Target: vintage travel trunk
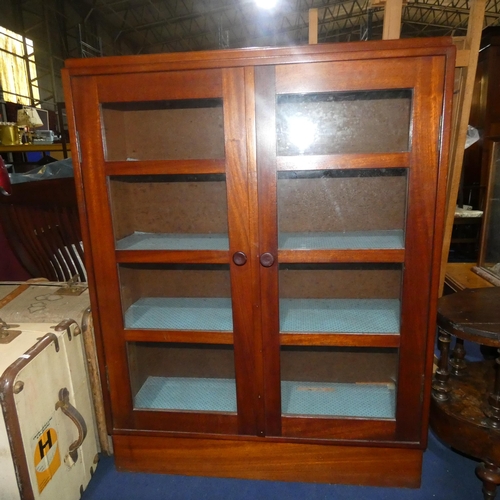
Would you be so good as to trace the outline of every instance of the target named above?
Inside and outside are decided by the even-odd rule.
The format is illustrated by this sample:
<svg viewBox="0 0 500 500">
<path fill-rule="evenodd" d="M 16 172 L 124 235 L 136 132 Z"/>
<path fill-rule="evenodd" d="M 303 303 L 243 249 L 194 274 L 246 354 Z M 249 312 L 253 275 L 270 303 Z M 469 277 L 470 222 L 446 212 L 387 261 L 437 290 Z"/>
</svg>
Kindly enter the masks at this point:
<svg viewBox="0 0 500 500">
<path fill-rule="evenodd" d="M 86 285 L 82 284 L 72 287 L 59 283 L 40 282 L 36 283 L 0 283 L 0 400 L 2 411 L 0 422 L 0 496 L 3 500 L 54 499 L 59 498 L 67 500 L 79 499 L 97 466 L 99 447 L 98 429 L 89 375 L 88 353 L 84 347 L 84 335 L 90 335 L 91 316 Z"/>
</svg>

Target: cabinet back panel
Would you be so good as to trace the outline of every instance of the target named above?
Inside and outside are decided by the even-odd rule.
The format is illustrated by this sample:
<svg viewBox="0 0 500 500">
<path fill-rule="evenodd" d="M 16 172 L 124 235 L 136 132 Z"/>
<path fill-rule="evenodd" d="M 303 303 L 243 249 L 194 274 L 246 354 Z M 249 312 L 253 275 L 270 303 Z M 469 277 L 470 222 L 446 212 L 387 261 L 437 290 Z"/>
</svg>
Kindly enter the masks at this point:
<svg viewBox="0 0 500 500">
<path fill-rule="evenodd" d="M 281 380 L 299 381 L 347 383 L 395 383 L 397 374 L 398 354 L 395 349 L 373 349 L 326 347 L 319 347 L 313 348 L 285 346 L 281 348 Z"/>
<path fill-rule="evenodd" d="M 220 159 L 225 157 L 222 106 L 217 107 L 174 109 L 118 110 L 106 108 L 103 104 L 102 111 L 106 146 L 105 155 L 107 161 L 142 160 L 203 159 Z"/>
<path fill-rule="evenodd" d="M 332 93 L 279 95 L 277 106 L 277 155 L 313 154 L 318 155 L 364 153 L 402 152 L 409 150 L 411 105 L 411 99 L 408 91 Z"/>
<path fill-rule="evenodd" d="M 326 232 L 403 229 L 406 207 L 406 176 L 383 177 L 318 178 L 314 179 L 278 179 L 278 207 L 280 232 Z"/>
<path fill-rule="evenodd" d="M 149 297 L 230 297 L 231 291 L 229 270 L 219 268 L 210 270 L 206 268 L 197 269 L 187 266 L 178 266 L 174 269 L 163 266 L 135 266 L 119 265 L 122 305 L 125 310 L 140 298 Z"/>
<path fill-rule="evenodd" d="M 133 386 L 133 394 L 137 393 L 148 377 L 181 377 L 204 378 L 221 378 L 234 379 L 235 375 L 234 364 L 234 351 L 232 346 L 212 346 L 200 345 L 148 343 L 133 342 L 127 344 L 130 375 Z"/>
<path fill-rule="evenodd" d="M 316 266 L 312 265 L 306 270 L 304 266 L 280 265 L 279 282 L 280 298 L 339 298 L 366 299 L 370 298 L 385 299 L 400 299 L 401 285 L 401 270 L 397 268 L 374 268 L 370 265 L 360 266 Z"/>
<path fill-rule="evenodd" d="M 121 181 L 116 178 L 111 178 L 110 185 L 110 193 L 115 239 L 118 240 L 135 232 L 199 234 L 217 233 L 228 233 L 226 182 L 198 182 L 194 181 L 184 182 L 153 181 L 149 182 L 129 182 Z"/>
</svg>

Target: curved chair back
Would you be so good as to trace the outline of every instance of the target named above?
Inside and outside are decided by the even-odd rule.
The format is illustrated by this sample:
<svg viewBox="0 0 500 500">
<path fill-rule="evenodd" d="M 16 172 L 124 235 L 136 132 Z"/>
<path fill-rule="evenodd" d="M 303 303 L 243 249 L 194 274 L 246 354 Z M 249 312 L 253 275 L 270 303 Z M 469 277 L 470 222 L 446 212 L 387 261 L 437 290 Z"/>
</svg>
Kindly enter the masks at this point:
<svg viewBox="0 0 500 500">
<path fill-rule="evenodd" d="M 52 281 L 67 281 L 76 278 L 77 281 L 86 281 L 87 277 L 83 260 L 83 251 L 74 178 L 60 178 L 13 184 L 11 196 L 0 195 L 0 222 L 3 226 L 7 239 L 14 252 L 24 267 L 32 277 L 44 277 Z"/>
</svg>

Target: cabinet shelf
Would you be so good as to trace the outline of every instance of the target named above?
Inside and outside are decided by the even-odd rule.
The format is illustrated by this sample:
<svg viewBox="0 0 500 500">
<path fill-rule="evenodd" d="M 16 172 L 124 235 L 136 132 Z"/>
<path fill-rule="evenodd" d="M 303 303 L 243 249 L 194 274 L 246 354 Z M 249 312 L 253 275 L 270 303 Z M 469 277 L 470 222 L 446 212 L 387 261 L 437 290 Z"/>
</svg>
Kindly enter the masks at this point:
<svg viewBox="0 0 500 500">
<path fill-rule="evenodd" d="M 345 417 L 378 418 L 390 419 L 395 417 L 395 385 L 391 383 L 380 383 L 373 384 L 365 383 L 330 383 L 283 381 L 281 385 L 282 399 L 282 413 L 286 415 L 316 415 Z"/>
<path fill-rule="evenodd" d="M 189 298 L 147 297 L 140 299 L 128 308 L 125 314 L 125 327 L 136 329 L 155 329 L 178 330 L 233 331 L 231 299 L 227 298 Z"/>
<path fill-rule="evenodd" d="M 287 415 L 311 415 L 333 417 L 350 417 L 391 419 L 395 414 L 395 386 L 391 383 L 370 384 L 356 383 L 330 383 L 286 381 L 281 383 L 282 397 L 282 414 Z M 231 413 L 236 412 L 236 388 L 234 379 L 174 377 L 159 377 L 149 376 L 135 397 L 135 408 L 143 409 L 224 412 Z"/>
<path fill-rule="evenodd" d="M 400 333 L 389 333 L 385 334 L 377 333 L 373 334 L 367 333 L 318 333 L 314 332 L 300 333 L 282 333 L 280 335 L 280 346 L 325 346 L 348 347 L 371 347 L 396 348 L 400 346 Z"/>
<path fill-rule="evenodd" d="M 347 249 L 343 250 L 339 249 L 317 250 L 305 249 L 295 250 L 281 249 L 278 254 L 278 259 L 281 264 L 306 263 L 386 263 L 400 263 L 404 262 L 405 256 L 405 249 Z"/>
<path fill-rule="evenodd" d="M 398 334 L 400 326 L 400 302 L 396 299 L 280 299 L 280 316 L 281 332 L 309 334 L 320 333 L 365 334 Z M 128 308 L 125 314 L 125 327 L 131 329 L 158 329 L 192 331 L 198 330 L 209 331 L 233 331 L 231 302 L 230 298 L 186 298 L 146 297 L 140 299 Z"/>
<path fill-rule="evenodd" d="M 313 155 L 291 156 L 277 156 L 277 171 L 284 171 L 311 170 L 338 169 L 348 168 L 351 169 L 365 169 L 369 168 L 373 169 L 386 168 L 404 168 L 410 166 L 410 154 L 407 152 L 389 153 L 352 154 Z"/>
<path fill-rule="evenodd" d="M 134 233 L 116 242 L 116 250 L 216 250 L 227 251 L 229 248 L 229 242 L 227 234 L 185 234 L 134 232 Z"/>
<path fill-rule="evenodd" d="M 110 161 L 105 163 L 105 169 L 106 175 L 126 176 L 131 175 L 137 176 L 139 171 L 141 176 L 150 175 L 175 174 L 179 175 L 192 174 L 225 174 L 225 160 L 221 159 L 203 159 L 187 160 L 153 160 L 131 161 Z"/>
<path fill-rule="evenodd" d="M 352 250 L 395 249 L 400 250 L 404 248 L 404 234 L 402 230 L 381 230 L 376 231 L 366 231 L 315 233 L 279 233 L 279 250 Z M 116 244 L 116 250 L 214 250 L 227 251 L 229 247 L 229 240 L 227 234 L 188 234 L 166 233 L 135 232 L 132 234 L 119 240 Z"/>
<path fill-rule="evenodd" d="M 280 299 L 280 332 L 315 333 L 341 333 L 345 334 L 366 333 L 376 334 L 399 333 L 400 327 L 400 301 L 396 299 Z"/>
<path fill-rule="evenodd" d="M 375 231 L 330 232 L 326 233 L 279 233 L 279 249 L 288 250 L 294 249 L 301 250 L 324 250 L 331 249 L 336 250 L 359 249 L 404 249 L 404 234 L 402 230 L 377 230 Z"/>
<path fill-rule="evenodd" d="M 178 410 L 197 411 L 215 411 L 232 413 L 236 412 L 236 386 L 235 379 L 175 377 L 157 377 L 150 375 L 135 397 L 135 407 L 142 409 Z"/>
<path fill-rule="evenodd" d="M 172 343 L 195 344 L 232 345 L 233 345 L 233 332 L 211 331 L 193 330 L 189 331 L 183 330 L 179 331 L 175 330 L 159 330 L 137 329 L 127 329 L 124 333 L 124 339 L 128 342 L 149 342 Z"/>
</svg>

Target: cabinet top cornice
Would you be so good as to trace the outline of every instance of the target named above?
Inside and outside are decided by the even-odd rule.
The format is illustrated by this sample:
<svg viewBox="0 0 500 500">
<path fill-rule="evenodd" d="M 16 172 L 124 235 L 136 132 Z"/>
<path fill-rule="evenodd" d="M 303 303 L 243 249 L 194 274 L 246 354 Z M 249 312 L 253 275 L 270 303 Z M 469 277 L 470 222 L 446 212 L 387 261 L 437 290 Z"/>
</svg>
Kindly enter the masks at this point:
<svg viewBox="0 0 500 500">
<path fill-rule="evenodd" d="M 168 53 L 144 55 L 116 56 L 96 58 L 70 59 L 65 61 L 65 67 L 72 76 L 82 75 L 111 74 L 137 72 L 198 69 L 297 63 L 317 61 L 329 61 L 358 60 L 379 58 L 410 57 L 441 55 L 452 56 L 456 52 L 451 37 L 434 37 L 376 41 L 364 41 L 344 43 L 333 43 L 287 47 L 248 48 L 204 51 Z"/>
</svg>

